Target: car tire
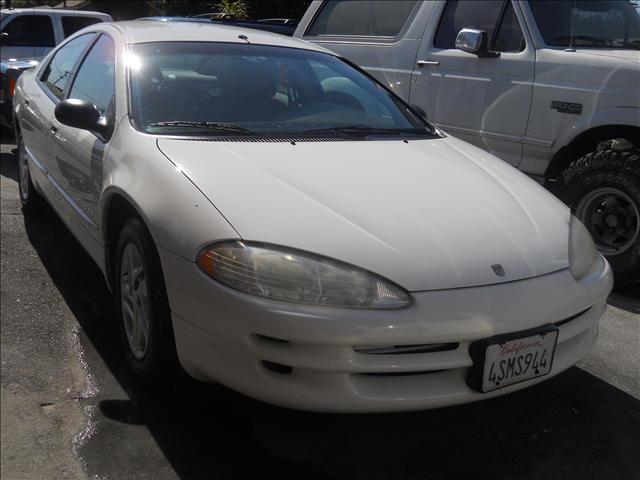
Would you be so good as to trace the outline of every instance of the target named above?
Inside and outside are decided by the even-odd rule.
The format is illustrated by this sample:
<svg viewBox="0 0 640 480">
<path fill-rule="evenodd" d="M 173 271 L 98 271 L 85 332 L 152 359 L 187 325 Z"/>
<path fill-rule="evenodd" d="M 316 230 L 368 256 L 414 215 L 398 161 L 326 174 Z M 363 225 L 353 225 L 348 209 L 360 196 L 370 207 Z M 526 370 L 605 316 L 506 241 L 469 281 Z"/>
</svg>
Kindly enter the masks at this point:
<svg viewBox="0 0 640 480">
<path fill-rule="evenodd" d="M 114 268 L 114 288 L 120 333 L 126 362 L 133 373 L 150 385 L 161 385 L 176 377 L 181 370 L 178 362 L 168 301 L 163 274 L 158 253 L 148 230 L 138 218 L 129 218 L 120 231 Z"/>
<path fill-rule="evenodd" d="M 618 285 L 640 279 L 640 152 L 636 150 L 617 151 L 602 145 L 599 149 L 587 154 L 570 164 L 557 183 L 556 195 L 570 207 L 572 211 L 583 223 L 591 234 L 599 250 L 604 254 L 611 265 Z"/>
<path fill-rule="evenodd" d="M 43 199 L 33 183 L 29 168 L 28 158 L 23 140 L 21 136 L 17 136 L 17 150 L 19 198 L 23 210 L 31 212 L 36 211 L 42 206 Z"/>
</svg>

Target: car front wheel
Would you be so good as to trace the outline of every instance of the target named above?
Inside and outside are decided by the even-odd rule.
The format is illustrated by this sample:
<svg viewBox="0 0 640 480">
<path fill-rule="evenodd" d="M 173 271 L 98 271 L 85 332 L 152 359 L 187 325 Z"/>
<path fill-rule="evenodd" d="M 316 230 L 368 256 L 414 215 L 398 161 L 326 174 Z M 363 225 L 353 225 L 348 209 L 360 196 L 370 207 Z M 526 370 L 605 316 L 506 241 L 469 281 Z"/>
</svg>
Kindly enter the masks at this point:
<svg viewBox="0 0 640 480">
<path fill-rule="evenodd" d="M 115 267 L 115 278 L 114 285 L 121 337 L 126 360 L 131 370 L 139 377 L 151 384 L 157 384 L 174 377 L 178 370 L 178 364 L 164 279 L 157 251 L 150 235 L 144 224 L 138 218 L 131 218 L 125 222 L 119 236 Z"/>
</svg>

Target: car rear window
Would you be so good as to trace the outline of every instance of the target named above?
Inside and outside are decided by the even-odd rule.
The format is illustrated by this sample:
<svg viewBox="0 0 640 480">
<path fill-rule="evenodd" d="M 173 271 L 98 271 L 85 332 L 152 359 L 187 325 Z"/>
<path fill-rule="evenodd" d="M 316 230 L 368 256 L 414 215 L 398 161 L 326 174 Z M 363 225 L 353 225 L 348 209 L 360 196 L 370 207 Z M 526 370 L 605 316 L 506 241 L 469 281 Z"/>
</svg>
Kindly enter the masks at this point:
<svg viewBox="0 0 640 480">
<path fill-rule="evenodd" d="M 88 26 L 93 24 L 103 22 L 100 18 L 84 16 L 63 16 L 61 20 L 63 28 L 64 36 L 65 38 L 71 35 L 77 31 Z"/>
<path fill-rule="evenodd" d="M 308 36 L 334 35 L 339 36 L 358 36 L 391 37 L 397 36 L 401 31 L 417 5 L 418 1 L 402 0 L 385 0 L 363 1 L 339 0 L 327 0 L 306 32 Z"/>
</svg>

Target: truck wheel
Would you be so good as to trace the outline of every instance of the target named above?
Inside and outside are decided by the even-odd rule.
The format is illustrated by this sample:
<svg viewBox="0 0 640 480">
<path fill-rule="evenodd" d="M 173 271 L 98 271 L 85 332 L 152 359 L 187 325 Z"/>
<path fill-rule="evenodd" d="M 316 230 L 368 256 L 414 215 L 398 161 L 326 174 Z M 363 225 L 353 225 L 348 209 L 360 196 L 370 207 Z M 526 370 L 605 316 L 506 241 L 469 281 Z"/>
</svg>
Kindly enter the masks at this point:
<svg viewBox="0 0 640 480">
<path fill-rule="evenodd" d="M 637 150 L 619 151 L 605 147 L 582 157 L 570 164 L 559 179 L 557 194 L 583 223 L 590 232 L 599 251 L 606 256 L 614 271 L 616 280 L 619 285 L 634 280 L 640 280 L 640 154 Z"/>
</svg>

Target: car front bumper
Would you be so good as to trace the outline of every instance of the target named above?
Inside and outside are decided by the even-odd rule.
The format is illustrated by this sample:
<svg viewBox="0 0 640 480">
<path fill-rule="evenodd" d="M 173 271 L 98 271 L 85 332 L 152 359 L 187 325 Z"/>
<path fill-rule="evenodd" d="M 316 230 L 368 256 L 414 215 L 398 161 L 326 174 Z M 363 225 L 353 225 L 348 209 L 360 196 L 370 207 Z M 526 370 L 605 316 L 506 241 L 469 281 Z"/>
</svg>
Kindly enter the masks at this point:
<svg viewBox="0 0 640 480">
<path fill-rule="evenodd" d="M 614 282 L 609 265 L 603 260 L 599 269 L 579 283 L 565 270 L 521 281 L 477 287 L 411 293 L 415 303 L 406 309 L 391 311 L 343 309 L 280 303 L 244 294 L 225 287 L 202 273 L 194 263 L 165 250 L 161 250 L 178 354 L 183 367 L 197 379 L 217 382 L 252 397 L 281 406 L 314 411 L 366 412 L 414 410 L 441 407 L 495 397 L 538 383 L 569 368 L 587 353 L 596 342 L 599 320 L 606 308 L 606 300 Z M 529 380 L 487 393 L 474 392 L 465 382 L 467 371 L 473 364 L 468 350 L 471 342 L 498 334 L 521 331 L 551 323 L 558 325 L 559 335 L 552 369 L 549 375 Z M 394 353 L 397 346 L 408 347 L 404 353 Z M 411 353 L 417 344 L 421 352 Z"/>
</svg>

